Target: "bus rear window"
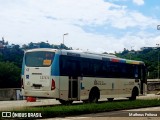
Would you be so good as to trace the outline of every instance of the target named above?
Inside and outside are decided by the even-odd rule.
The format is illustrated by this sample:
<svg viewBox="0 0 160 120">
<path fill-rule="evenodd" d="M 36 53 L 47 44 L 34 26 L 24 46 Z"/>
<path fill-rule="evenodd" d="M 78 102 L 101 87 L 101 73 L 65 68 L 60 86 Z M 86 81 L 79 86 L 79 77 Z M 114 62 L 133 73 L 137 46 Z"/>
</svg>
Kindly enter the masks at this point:
<svg viewBox="0 0 160 120">
<path fill-rule="evenodd" d="M 25 54 L 25 62 L 26 66 L 31 67 L 49 67 L 51 65 L 54 58 L 54 54 L 56 53 L 52 52 L 40 51 L 35 51 L 37 52 L 29 52 Z"/>
</svg>

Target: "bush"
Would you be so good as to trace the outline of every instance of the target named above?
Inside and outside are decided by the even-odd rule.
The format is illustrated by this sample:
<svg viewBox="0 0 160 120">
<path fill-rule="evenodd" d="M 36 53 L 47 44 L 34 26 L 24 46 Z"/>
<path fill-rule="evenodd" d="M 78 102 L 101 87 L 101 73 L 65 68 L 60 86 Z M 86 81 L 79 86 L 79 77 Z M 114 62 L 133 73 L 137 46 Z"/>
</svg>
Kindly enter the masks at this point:
<svg viewBox="0 0 160 120">
<path fill-rule="evenodd" d="M 20 75 L 21 69 L 12 63 L 8 62 L 0 62 L 0 88 L 13 88 L 20 87 L 20 80 L 21 76 Z"/>
</svg>

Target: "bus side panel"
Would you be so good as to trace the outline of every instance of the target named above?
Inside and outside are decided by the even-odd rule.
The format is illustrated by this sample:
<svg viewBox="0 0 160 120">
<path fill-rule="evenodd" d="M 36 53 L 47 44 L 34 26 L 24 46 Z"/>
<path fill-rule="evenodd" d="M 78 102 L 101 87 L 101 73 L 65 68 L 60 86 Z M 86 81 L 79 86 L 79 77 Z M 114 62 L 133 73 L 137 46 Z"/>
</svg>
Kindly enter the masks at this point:
<svg viewBox="0 0 160 120">
<path fill-rule="evenodd" d="M 132 90 L 134 86 L 134 79 L 124 79 L 120 78 L 122 79 L 116 78 L 101 78 L 87 77 L 83 77 L 81 91 L 81 100 L 88 99 L 90 90 L 95 86 L 99 88 L 100 92 L 100 97 L 103 98 L 107 98 L 124 97 L 129 97 L 131 96 Z"/>
<path fill-rule="evenodd" d="M 59 98 L 59 81 L 60 77 L 58 76 L 52 76 L 51 79 L 52 77 L 51 83 L 52 85 L 52 80 L 56 81 L 55 82 L 55 89 L 50 91 L 53 93 L 52 94 L 51 96 L 54 98 Z"/>
<path fill-rule="evenodd" d="M 59 98 L 64 100 L 68 100 L 69 86 L 69 80 L 68 76 L 60 76 L 60 90 L 59 88 L 60 92 L 60 97 Z"/>
</svg>

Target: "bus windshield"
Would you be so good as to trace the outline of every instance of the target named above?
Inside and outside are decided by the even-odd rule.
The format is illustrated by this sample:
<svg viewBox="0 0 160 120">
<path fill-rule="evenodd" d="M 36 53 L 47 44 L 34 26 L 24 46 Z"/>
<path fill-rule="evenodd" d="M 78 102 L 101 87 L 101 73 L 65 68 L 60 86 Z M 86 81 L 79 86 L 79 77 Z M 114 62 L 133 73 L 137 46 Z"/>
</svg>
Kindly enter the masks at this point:
<svg viewBox="0 0 160 120">
<path fill-rule="evenodd" d="M 25 62 L 26 66 L 31 67 L 49 67 L 51 65 L 54 58 L 54 54 L 56 54 L 54 52 L 40 51 L 36 51 L 34 52 L 29 52 L 25 54 Z"/>
</svg>

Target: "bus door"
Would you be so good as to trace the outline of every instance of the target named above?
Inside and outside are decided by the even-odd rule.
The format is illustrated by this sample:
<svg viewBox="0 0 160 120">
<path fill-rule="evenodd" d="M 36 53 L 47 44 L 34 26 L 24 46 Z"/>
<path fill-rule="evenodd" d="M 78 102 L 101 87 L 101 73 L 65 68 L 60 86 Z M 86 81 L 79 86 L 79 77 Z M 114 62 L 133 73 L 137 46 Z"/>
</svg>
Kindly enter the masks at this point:
<svg viewBox="0 0 160 120">
<path fill-rule="evenodd" d="M 138 66 L 136 66 L 136 71 L 138 71 L 137 74 L 136 79 L 135 77 L 135 82 L 139 82 L 140 94 L 144 94 L 145 90 L 144 90 L 146 78 L 146 70 L 144 66 L 140 65 Z M 137 69 L 138 67 L 138 70 Z"/>
<path fill-rule="evenodd" d="M 143 94 L 143 85 L 144 81 L 143 77 L 144 75 L 143 74 L 143 70 L 142 66 L 140 66 L 141 70 L 140 68 L 140 93 Z"/>
<path fill-rule="evenodd" d="M 141 70 L 140 73 L 141 71 L 140 82 L 141 80 L 140 85 L 140 93 L 142 94 L 146 94 L 146 87 L 147 81 L 146 74 L 146 70 L 145 66 L 141 66 Z"/>
<path fill-rule="evenodd" d="M 69 85 L 68 96 L 69 100 L 80 100 L 80 84 L 79 73 L 80 69 L 79 69 L 80 67 L 79 62 L 74 60 L 70 60 L 72 61 L 68 61 L 68 69 L 69 75 L 68 73 L 69 77 L 68 75 L 69 81 Z"/>
</svg>

